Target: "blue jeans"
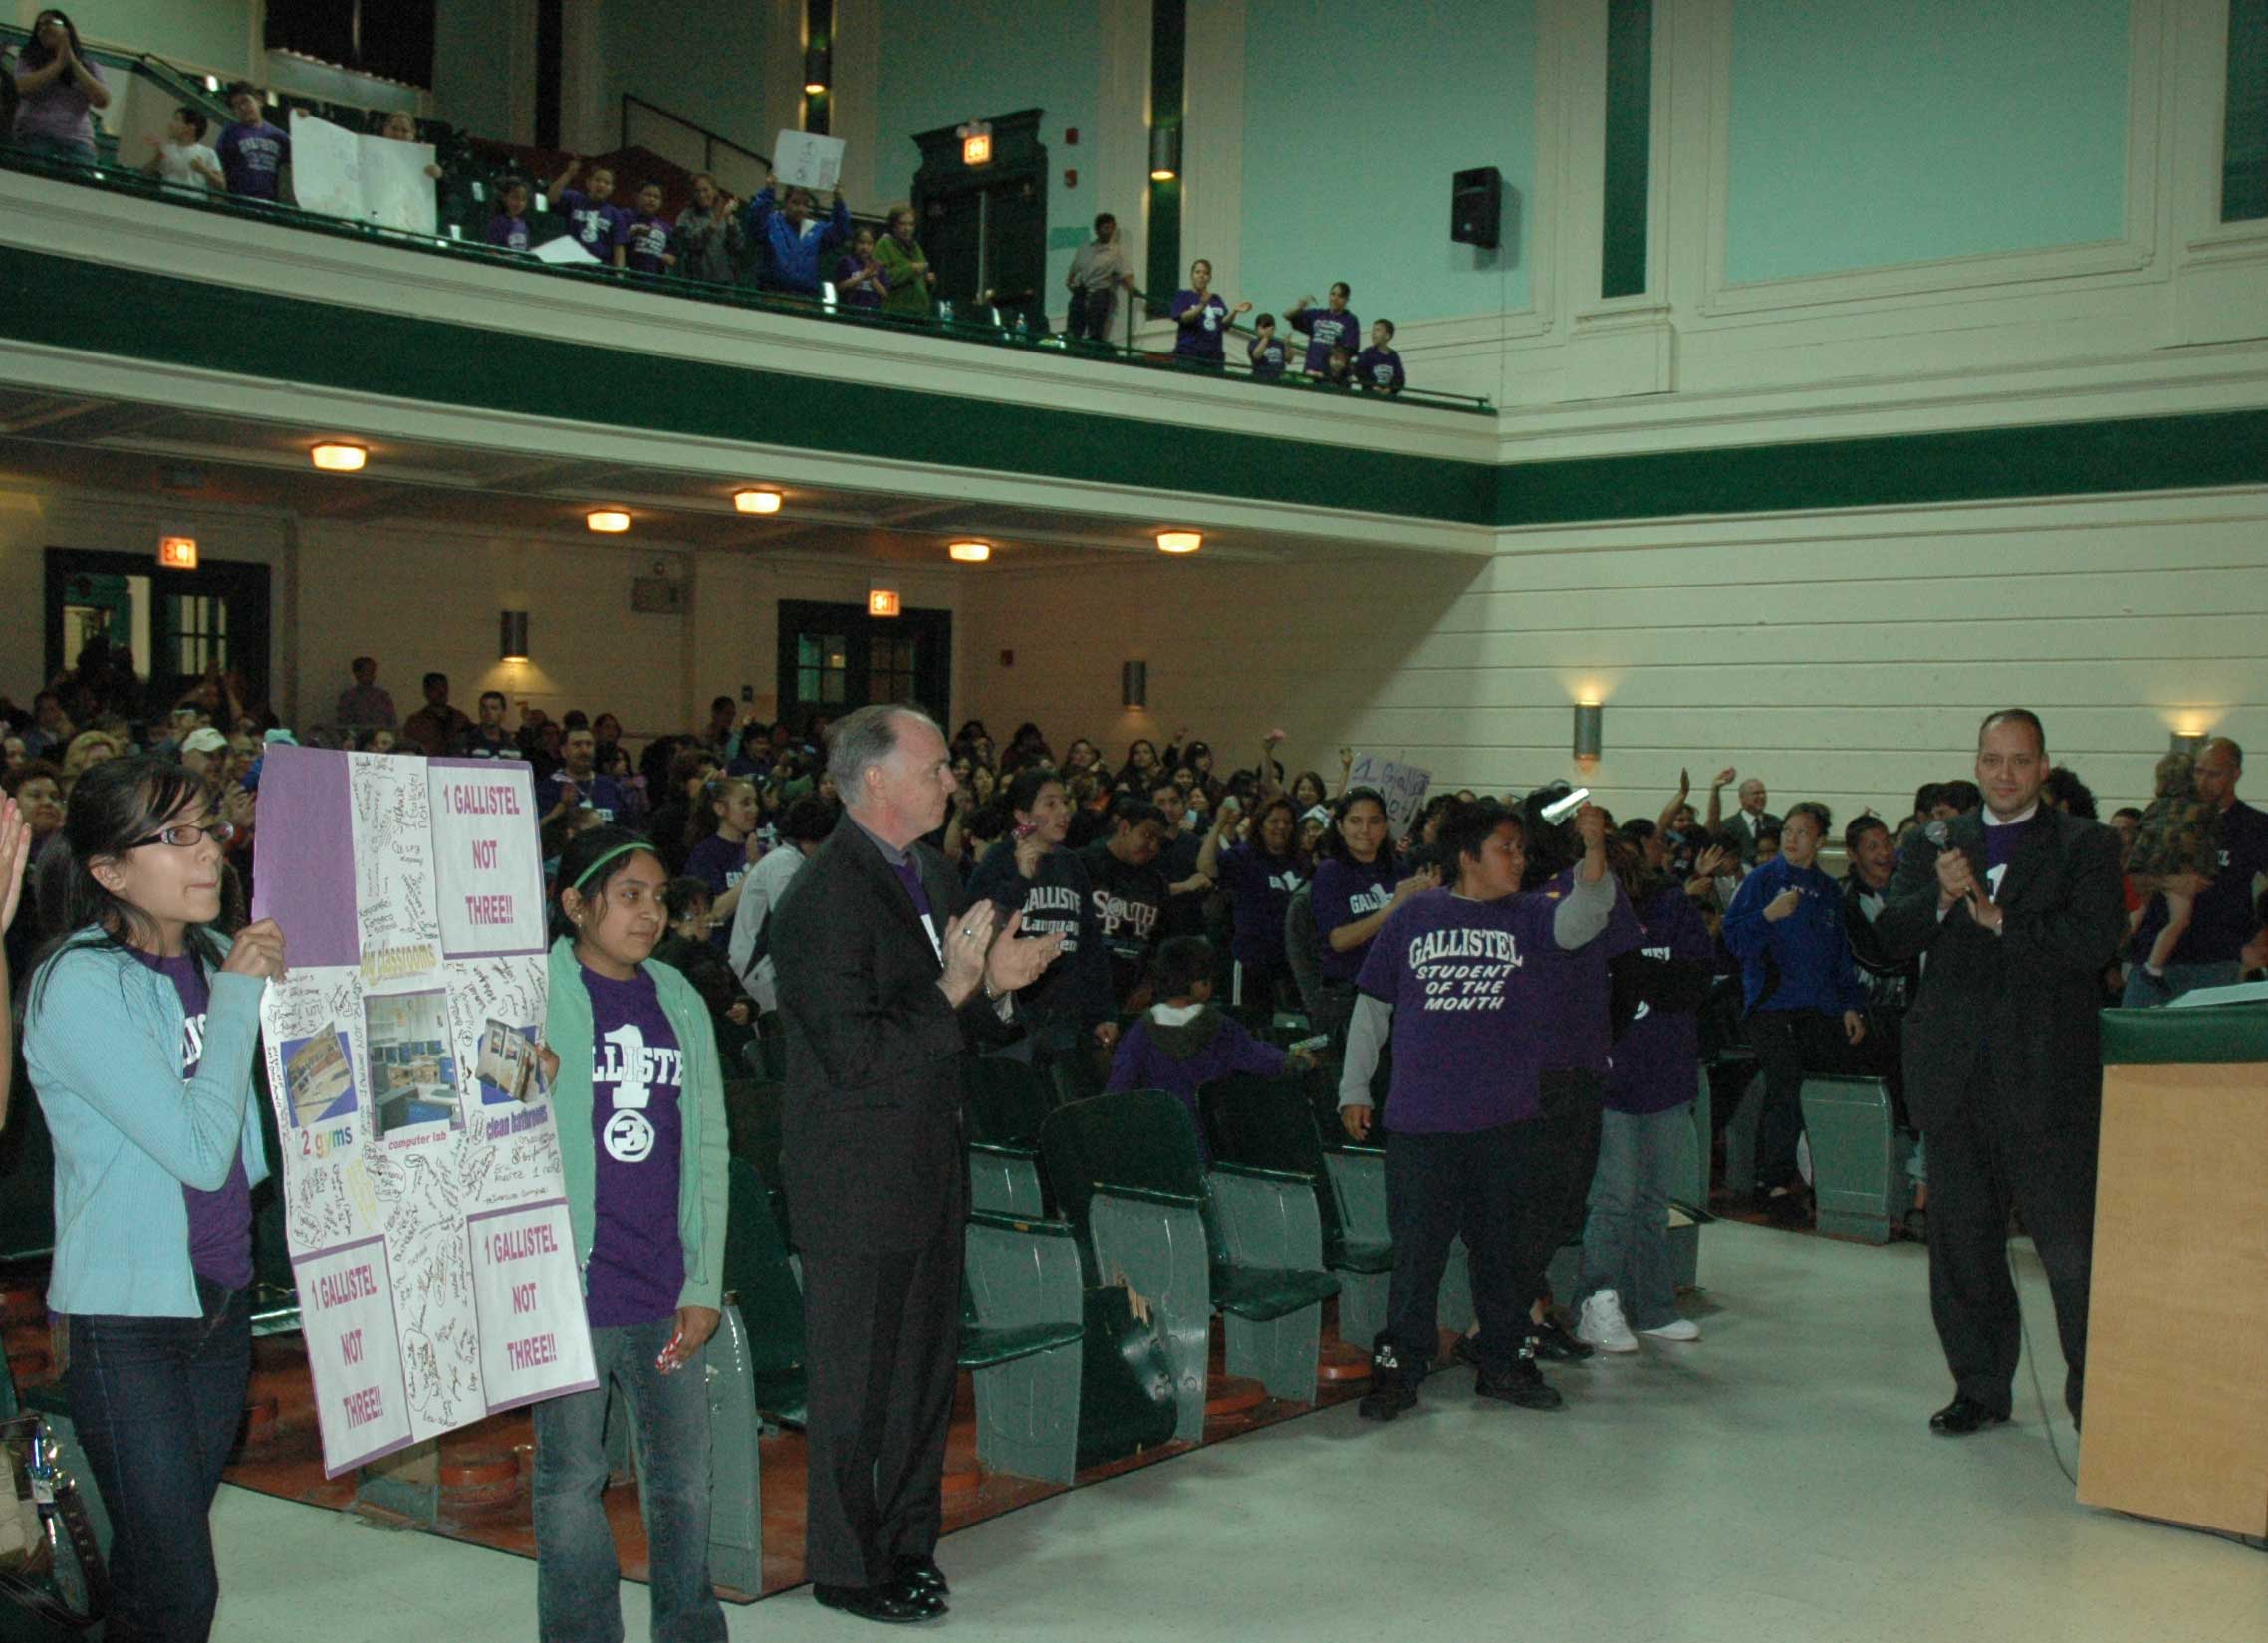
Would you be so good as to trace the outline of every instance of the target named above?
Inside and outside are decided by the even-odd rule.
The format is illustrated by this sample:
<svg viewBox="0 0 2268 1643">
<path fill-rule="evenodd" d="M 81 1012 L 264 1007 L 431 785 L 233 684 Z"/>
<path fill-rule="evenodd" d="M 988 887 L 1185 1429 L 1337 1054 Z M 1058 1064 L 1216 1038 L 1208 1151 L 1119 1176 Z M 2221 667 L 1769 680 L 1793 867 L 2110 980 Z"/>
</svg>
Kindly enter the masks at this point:
<svg viewBox="0 0 2268 1643">
<path fill-rule="evenodd" d="M 194 1643 L 209 1636 L 218 1594 L 208 1515 L 241 1423 L 251 1361 L 248 1293 L 197 1279 L 199 1317 L 77 1315 L 69 1319 L 68 1395 L 71 1413 L 114 1530 L 110 1567 L 112 1607 L 105 1636 L 117 1643 L 145 1639 Z"/>
<path fill-rule="evenodd" d="M 20 133 L 15 138 L 15 146 L 22 152 L 32 156 L 92 165 L 98 161 L 98 150 L 92 141 L 75 141 L 34 133 Z"/>
<path fill-rule="evenodd" d="M 2162 1005 L 2190 990 L 2235 984 L 2241 977 L 2239 960 L 2165 965 L 2162 983 L 2150 978 L 2142 963 L 2137 962 L 2132 966 L 2121 1002 L 2123 1008 L 2142 1009 Z"/>
<path fill-rule="evenodd" d="M 1610 1109 L 1604 1112 L 1597 1168 L 1591 1184 L 1576 1293 L 1581 1299 L 1607 1288 L 1619 1291 L 1632 1328 L 1657 1328 L 1675 1319 L 1674 1284 L 1666 1235 L 1666 1219 L 1680 1137 L 1691 1125 L 1691 1102 L 1658 1113 L 1633 1114 Z"/>
<path fill-rule="evenodd" d="M 654 1364 L 676 1327 L 673 1317 L 649 1323 L 591 1330 L 599 1387 L 538 1403 L 533 1410 L 536 1450 L 533 1514 L 537 1543 L 539 1635 L 547 1643 L 621 1643 L 620 1564 L 601 1497 L 610 1476 L 604 1428 L 610 1381 L 621 1383 L 635 1423 L 642 1516 L 648 1541 L 651 1635 L 656 1643 L 709 1643 L 726 1638 L 725 1620 L 712 1588 L 707 1560 L 711 1478 L 705 1367 L 702 1358 L 666 1376 Z"/>
</svg>

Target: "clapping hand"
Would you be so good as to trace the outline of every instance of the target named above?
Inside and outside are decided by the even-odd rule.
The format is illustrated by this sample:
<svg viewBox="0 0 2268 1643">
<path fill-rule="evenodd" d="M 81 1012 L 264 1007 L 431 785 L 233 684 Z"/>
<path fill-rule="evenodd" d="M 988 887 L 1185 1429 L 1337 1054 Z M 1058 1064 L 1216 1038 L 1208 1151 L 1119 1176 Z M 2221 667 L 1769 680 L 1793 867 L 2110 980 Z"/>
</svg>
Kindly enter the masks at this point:
<svg viewBox="0 0 2268 1643">
<path fill-rule="evenodd" d="M 1438 886 L 1440 882 L 1440 869 L 1436 866 L 1428 866 L 1404 878 L 1397 884 L 1393 899 L 1397 905 L 1414 895 Z"/>
<path fill-rule="evenodd" d="M 0 801 L 0 934 L 11 928 L 19 908 L 23 885 L 30 856 L 31 835 L 29 826 L 13 798 Z"/>
<path fill-rule="evenodd" d="M 1064 938 L 1059 932 L 1031 940 L 1016 939 L 1021 923 L 1020 910 L 1008 914 L 984 959 L 983 978 L 993 994 L 1002 994 L 1017 991 L 1035 981 L 1060 954 Z"/>
<path fill-rule="evenodd" d="M 943 986 L 949 1000 L 958 1005 L 975 992 L 985 977 L 986 959 L 998 914 L 994 903 L 988 899 L 979 900 L 948 925 L 942 942 Z"/>
</svg>

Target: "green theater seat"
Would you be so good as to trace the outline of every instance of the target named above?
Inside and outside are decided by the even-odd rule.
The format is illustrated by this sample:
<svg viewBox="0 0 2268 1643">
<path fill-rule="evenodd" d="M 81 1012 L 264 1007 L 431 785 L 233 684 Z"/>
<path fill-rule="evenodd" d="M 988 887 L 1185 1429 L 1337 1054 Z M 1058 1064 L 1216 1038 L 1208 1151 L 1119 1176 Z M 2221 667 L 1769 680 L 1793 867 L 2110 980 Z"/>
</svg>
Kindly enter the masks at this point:
<svg viewBox="0 0 2268 1643">
<path fill-rule="evenodd" d="M 1038 1164 L 1038 1138 L 1042 1124 L 1057 1102 L 1049 1076 L 1030 1064 L 998 1056 L 963 1060 L 961 1079 L 967 1118 L 972 1203 L 978 1208 L 1036 1219 L 1046 1213 Z"/>
<path fill-rule="evenodd" d="M 1813 1073 L 1806 1076 L 1800 1095 L 1812 1162 L 1820 1232 L 1880 1244 L 1889 1242 L 1912 1205 L 1912 1185 L 1905 1167 L 1912 1153 L 1913 1137 L 1895 1127 L 1888 1084 L 1880 1078 Z"/>
<path fill-rule="evenodd" d="M 1176 1436 L 1193 1441 L 1202 1436 L 1210 1317 L 1222 1296 L 1229 1373 L 1256 1377 L 1278 1399 L 1312 1400 L 1318 1366 L 1322 1301 L 1339 1288 L 1322 1266 L 1322 1233 L 1312 1182 L 1285 1172 L 1224 1164 L 1208 1177 L 1202 1169 L 1193 1126 L 1179 1099 L 1163 1091 L 1143 1089 L 1071 1102 L 1051 1114 L 1042 1129 L 1041 1152 L 1049 1185 L 1081 1238 L 1092 1269 L 1103 1283 L 1123 1282 L 1152 1307 L 1161 1329 L 1178 1405 Z"/>
<path fill-rule="evenodd" d="M 749 1323 L 749 1371 L 756 1407 L 767 1417 L 800 1430 L 807 1414 L 803 1294 L 773 1212 L 768 1187 L 751 1162 L 736 1155 L 728 1163 L 729 1202 L 724 1274 L 726 1292 L 738 1301 L 743 1318 Z"/>
</svg>

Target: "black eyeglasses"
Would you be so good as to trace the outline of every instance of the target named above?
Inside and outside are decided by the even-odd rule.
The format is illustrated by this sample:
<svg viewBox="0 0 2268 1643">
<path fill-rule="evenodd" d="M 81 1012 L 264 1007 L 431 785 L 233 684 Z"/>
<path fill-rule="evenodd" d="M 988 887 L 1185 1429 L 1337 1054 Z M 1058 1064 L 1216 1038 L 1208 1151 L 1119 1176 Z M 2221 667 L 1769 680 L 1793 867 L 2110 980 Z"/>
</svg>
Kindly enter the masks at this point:
<svg viewBox="0 0 2268 1643">
<path fill-rule="evenodd" d="M 175 847 L 192 847 L 208 836 L 225 847 L 238 832 L 234 824 L 226 822 L 217 822 L 206 824 L 178 823 L 169 825 L 156 832 L 133 841 L 124 848 L 132 849 L 160 842 Z"/>
</svg>

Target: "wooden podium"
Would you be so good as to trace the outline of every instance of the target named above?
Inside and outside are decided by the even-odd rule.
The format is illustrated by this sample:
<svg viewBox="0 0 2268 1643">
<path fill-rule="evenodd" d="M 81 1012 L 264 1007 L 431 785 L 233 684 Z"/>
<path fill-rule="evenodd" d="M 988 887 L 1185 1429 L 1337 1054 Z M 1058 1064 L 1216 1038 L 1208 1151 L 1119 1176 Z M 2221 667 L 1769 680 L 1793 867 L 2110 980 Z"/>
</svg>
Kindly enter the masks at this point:
<svg viewBox="0 0 2268 1643">
<path fill-rule="evenodd" d="M 2255 1537 L 2268 1536 L 2268 1004 L 2106 1012 L 2103 1018 L 2105 1081 L 2079 1491 L 2085 1504 Z"/>
</svg>

